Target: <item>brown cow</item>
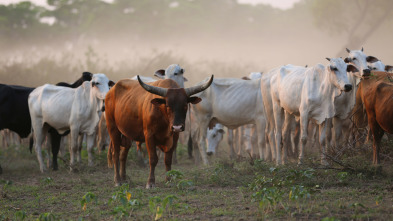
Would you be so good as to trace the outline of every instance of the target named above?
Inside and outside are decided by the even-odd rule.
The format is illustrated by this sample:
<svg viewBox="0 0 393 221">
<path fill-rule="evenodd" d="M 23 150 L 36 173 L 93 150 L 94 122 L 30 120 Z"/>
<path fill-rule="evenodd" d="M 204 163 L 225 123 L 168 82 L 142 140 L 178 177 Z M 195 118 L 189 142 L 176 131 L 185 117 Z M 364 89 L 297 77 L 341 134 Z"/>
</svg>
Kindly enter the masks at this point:
<svg viewBox="0 0 393 221">
<path fill-rule="evenodd" d="M 356 125 L 359 127 L 363 127 L 365 122 L 360 119 L 364 119 L 364 114 L 367 114 L 367 121 L 374 139 L 373 140 L 373 164 L 377 166 L 380 162 L 379 156 L 380 144 L 384 132 L 393 133 L 393 83 L 392 74 L 387 72 L 373 72 L 371 76 L 362 80 L 357 91 L 356 98 L 356 105 L 355 109 L 360 109 L 360 110 L 356 111 L 354 115 Z M 362 104 L 364 111 L 361 111 L 361 107 Z"/>
<path fill-rule="evenodd" d="M 161 80 L 147 84 L 143 83 L 138 76 L 139 84 L 137 81 L 126 79 L 119 81 L 108 93 L 105 100 L 107 125 L 111 141 L 110 149 L 108 152 L 108 165 L 114 165 L 114 179 L 116 186 L 125 182 L 126 176 L 126 160 L 130 145 L 126 142 L 131 140 L 141 142 L 145 142 L 148 151 L 150 167 L 150 173 L 146 188 L 152 188 L 155 184 L 155 178 L 154 173 L 158 160 L 156 149 L 157 145 L 165 154 L 164 159 L 167 172 L 171 169 L 172 159 L 172 155 L 178 140 L 179 132 L 184 131 L 185 125 L 185 119 L 189 103 L 196 104 L 202 100 L 198 97 L 191 97 L 191 95 L 198 93 L 209 87 L 213 80 L 213 75 L 207 83 L 185 89 L 180 88 L 176 82 L 170 79 Z"/>
</svg>

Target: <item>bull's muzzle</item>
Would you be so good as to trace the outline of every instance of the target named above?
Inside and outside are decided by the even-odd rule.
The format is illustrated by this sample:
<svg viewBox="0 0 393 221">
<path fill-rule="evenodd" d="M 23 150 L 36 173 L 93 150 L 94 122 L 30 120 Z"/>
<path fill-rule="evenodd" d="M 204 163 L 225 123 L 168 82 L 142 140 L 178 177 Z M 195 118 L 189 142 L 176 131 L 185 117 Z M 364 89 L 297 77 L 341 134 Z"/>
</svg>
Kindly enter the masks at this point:
<svg viewBox="0 0 393 221">
<path fill-rule="evenodd" d="M 172 131 L 175 132 L 180 132 L 184 131 L 185 128 L 184 125 L 173 125 L 172 127 Z"/>
<path fill-rule="evenodd" d="M 206 155 L 210 156 L 214 153 L 210 151 L 206 153 L 208 154 Z"/>
</svg>

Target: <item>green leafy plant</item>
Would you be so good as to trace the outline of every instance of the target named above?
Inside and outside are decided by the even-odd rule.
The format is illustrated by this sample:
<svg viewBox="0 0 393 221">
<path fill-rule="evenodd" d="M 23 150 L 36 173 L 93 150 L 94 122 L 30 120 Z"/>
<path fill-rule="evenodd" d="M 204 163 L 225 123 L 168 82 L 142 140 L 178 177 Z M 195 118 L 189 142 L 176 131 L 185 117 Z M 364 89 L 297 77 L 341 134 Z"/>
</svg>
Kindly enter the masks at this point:
<svg viewBox="0 0 393 221">
<path fill-rule="evenodd" d="M 81 202 L 80 200 L 81 206 L 83 211 L 86 211 L 87 207 L 87 204 L 92 202 L 96 202 L 94 203 L 97 204 L 97 199 L 96 195 L 90 192 L 87 193 L 83 196 Z"/>
<path fill-rule="evenodd" d="M 169 185 L 173 185 L 175 184 L 184 177 L 183 173 L 177 170 L 171 170 L 167 172 L 166 173 L 167 180 L 166 184 Z"/>
<path fill-rule="evenodd" d="M 40 221 L 53 221 L 57 220 L 56 216 L 53 214 L 49 212 L 48 213 L 44 213 L 40 214 L 39 218 L 37 219 Z"/>
<path fill-rule="evenodd" d="M 117 215 L 121 218 L 125 217 L 129 217 L 131 216 L 133 211 L 141 206 L 140 200 L 136 199 L 132 199 L 132 195 L 130 191 L 129 190 L 129 184 L 125 184 L 120 187 L 118 191 L 113 194 L 108 203 L 116 205 L 113 210 L 112 213 Z"/>
<path fill-rule="evenodd" d="M 15 220 L 24 220 L 27 216 L 25 211 L 19 210 L 21 211 L 18 211 L 14 214 Z"/>
</svg>

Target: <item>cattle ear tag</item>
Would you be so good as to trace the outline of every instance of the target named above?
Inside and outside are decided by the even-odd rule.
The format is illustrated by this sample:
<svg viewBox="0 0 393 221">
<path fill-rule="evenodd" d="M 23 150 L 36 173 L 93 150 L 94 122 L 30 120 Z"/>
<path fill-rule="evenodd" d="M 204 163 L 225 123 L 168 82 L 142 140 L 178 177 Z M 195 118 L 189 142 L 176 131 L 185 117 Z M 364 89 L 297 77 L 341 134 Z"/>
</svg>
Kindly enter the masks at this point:
<svg viewBox="0 0 393 221">
<path fill-rule="evenodd" d="M 188 100 L 189 103 L 196 104 L 202 101 L 202 99 L 198 97 L 189 97 Z"/>
<path fill-rule="evenodd" d="M 151 103 L 156 106 L 159 106 L 166 103 L 165 99 L 157 98 L 155 98 L 151 100 Z"/>
</svg>

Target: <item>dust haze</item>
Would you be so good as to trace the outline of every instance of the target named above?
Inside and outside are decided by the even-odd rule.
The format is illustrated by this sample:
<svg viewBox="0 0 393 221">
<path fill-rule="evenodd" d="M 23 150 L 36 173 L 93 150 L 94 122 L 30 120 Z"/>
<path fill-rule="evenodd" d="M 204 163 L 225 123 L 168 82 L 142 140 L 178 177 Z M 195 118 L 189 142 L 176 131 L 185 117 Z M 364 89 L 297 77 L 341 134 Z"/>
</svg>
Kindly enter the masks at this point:
<svg viewBox="0 0 393 221">
<path fill-rule="evenodd" d="M 346 56 L 345 47 L 355 50 L 364 47 L 365 54 L 375 56 L 387 64 L 393 64 L 393 54 L 389 43 L 393 37 L 391 16 L 384 17 L 375 29 L 363 40 L 359 36 L 369 31 L 375 19 L 364 19 L 356 29 L 356 13 L 353 7 L 351 12 L 343 8 L 335 14 L 325 11 L 326 1 L 302 1 L 289 10 L 282 10 L 263 5 L 239 5 L 236 1 L 222 0 L 212 2 L 204 0 L 196 1 L 146 1 L 144 5 L 138 1 L 120 1 L 109 4 L 103 3 L 87 5 L 58 5 L 58 9 L 52 11 L 57 20 L 53 25 L 32 23 L 31 27 L 18 28 L 0 28 L 5 35 L 1 36 L 0 75 L 0 83 L 37 87 L 46 83 L 54 84 L 60 81 L 72 81 L 85 71 L 104 73 L 115 81 L 137 75 L 152 76 L 157 69 L 164 69 L 172 63 L 180 64 L 186 71 L 184 76 L 189 79 L 185 86 L 190 86 L 213 74 L 217 77 L 230 77 L 239 78 L 253 72 L 266 72 L 278 66 L 288 64 L 313 66 L 318 63 L 327 64 L 326 57 Z M 326 13 L 338 19 L 347 17 L 349 12 L 354 20 L 340 26 L 331 18 L 323 17 Z M 358 35 L 348 33 L 355 28 Z M 337 3 L 337 7 L 343 7 L 342 3 Z M 357 7 L 371 7 L 364 4 Z M 377 8 L 379 14 L 385 13 Z"/>
</svg>

